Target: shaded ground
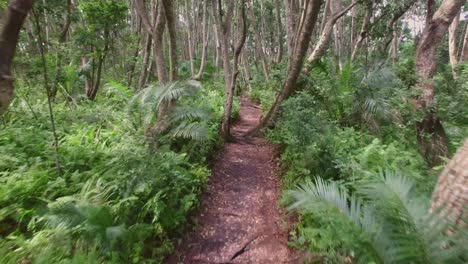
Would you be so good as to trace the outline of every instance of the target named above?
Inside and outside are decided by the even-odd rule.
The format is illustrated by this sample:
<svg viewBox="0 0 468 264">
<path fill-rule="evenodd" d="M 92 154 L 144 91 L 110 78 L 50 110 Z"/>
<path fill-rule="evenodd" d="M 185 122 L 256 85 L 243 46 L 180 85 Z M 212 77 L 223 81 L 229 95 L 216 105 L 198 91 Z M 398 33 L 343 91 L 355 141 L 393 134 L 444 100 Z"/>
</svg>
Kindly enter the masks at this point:
<svg viewBox="0 0 468 264">
<path fill-rule="evenodd" d="M 186 236 L 176 253 L 166 263 L 301 263 L 300 255 L 288 248 L 287 244 L 288 240 L 282 215 L 277 203 L 280 194 L 279 181 L 275 173 L 277 169 L 273 162 L 275 148 L 264 139 L 260 138 L 243 138 L 242 135 L 257 124 L 261 116 L 261 110 L 245 98 L 241 98 L 240 121 L 232 128 L 236 143 L 226 143 L 222 154 L 214 166 L 207 192 L 203 199 L 200 211 L 196 217 L 197 225 L 193 231 Z"/>
</svg>

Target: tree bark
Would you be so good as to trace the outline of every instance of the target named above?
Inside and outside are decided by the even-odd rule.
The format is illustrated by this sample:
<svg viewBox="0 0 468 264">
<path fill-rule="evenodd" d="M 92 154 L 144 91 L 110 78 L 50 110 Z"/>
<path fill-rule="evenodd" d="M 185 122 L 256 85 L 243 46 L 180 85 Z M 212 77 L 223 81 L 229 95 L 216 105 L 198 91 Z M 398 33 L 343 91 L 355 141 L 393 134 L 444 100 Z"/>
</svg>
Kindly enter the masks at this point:
<svg viewBox="0 0 468 264">
<path fill-rule="evenodd" d="M 226 88 L 227 91 L 225 104 L 222 124 L 221 125 L 221 132 L 225 140 L 229 140 L 231 136 L 230 130 L 231 122 L 232 107 L 233 103 L 234 92 L 236 85 L 236 81 L 239 74 L 238 68 L 239 60 L 242 50 L 244 46 L 247 34 L 245 7 L 243 3 L 241 3 L 239 9 L 239 38 L 234 50 L 233 69 L 232 73 L 230 75 L 231 79 L 229 84 Z"/>
<path fill-rule="evenodd" d="M 337 20 L 338 20 L 352 8 L 357 4 L 357 0 L 344 9 L 334 14 L 329 18 L 325 24 L 318 42 L 312 53 L 307 60 L 307 64 L 304 69 L 305 73 L 306 72 L 310 71 L 312 66 L 318 61 L 320 57 L 324 55 L 327 46 L 333 31 L 333 28 Z"/>
<path fill-rule="evenodd" d="M 448 148 L 448 139 L 440 120 L 436 115 L 436 107 L 434 103 L 434 85 L 433 80 L 436 70 L 436 50 L 442 40 L 444 35 L 453 19 L 467 0 L 444 0 L 440 7 L 426 26 L 418 45 L 416 53 L 416 71 L 419 78 L 419 83 L 413 88 L 418 95 L 415 101 L 415 109 L 423 114 L 423 118 L 416 123 L 417 138 L 421 155 L 425 158 L 429 165 L 436 165 L 441 163 L 441 157 L 447 157 L 449 153 Z"/>
<path fill-rule="evenodd" d="M 458 78 L 457 67 L 458 61 L 457 54 L 458 56 L 457 43 L 457 31 L 459 23 L 460 11 L 454 18 L 449 27 L 449 55 L 452 72 L 453 78 L 456 79 Z"/>
<path fill-rule="evenodd" d="M 467 184 L 468 180 L 468 139 L 465 142 L 446 166 L 439 178 L 432 197 L 432 204 L 431 211 L 440 210 L 439 214 L 442 214 L 449 224 L 456 225 L 462 230 L 466 230 L 468 226 L 466 219 L 468 219 L 468 213 L 466 206 L 468 203 L 468 188 Z"/>
<path fill-rule="evenodd" d="M 91 88 L 92 89 L 86 90 L 87 99 L 94 101 L 95 99 L 100 86 L 101 81 L 102 71 L 103 65 L 109 49 L 109 35 L 110 33 L 106 30 L 105 29 L 104 36 L 104 40 L 105 42 L 103 51 L 101 55 L 99 55 L 97 69 L 96 78 L 94 82 L 93 80 L 93 85 L 87 88 Z"/>
<path fill-rule="evenodd" d="M 224 76 L 226 92 L 226 100 L 221 131 L 222 136 L 226 140 L 230 140 L 229 125 L 229 118 L 226 119 L 227 104 L 231 95 L 232 86 L 232 71 L 229 58 L 229 54 L 228 41 L 230 34 L 230 25 L 232 22 L 232 11 L 234 7 L 234 2 L 229 0 L 228 5 L 228 10 L 226 13 L 226 17 L 227 18 L 223 19 L 223 13 L 221 0 L 212 0 L 213 16 L 215 20 L 215 24 L 220 44 L 223 61 Z"/>
<path fill-rule="evenodd" d="M 194 55 L 194 36 L 192 36 L 192 32 L 193 26 L 192 28 L 192 23 L 189 11 L 189 4 L 187 0 L 185 0 L 185 14 L 187 25 L 187 41 L 189 57 L 191 74 L 192 76 L 195 74 Z"/>
<path fill-rule="evenodd" d="M 150 59 L 151 53 L 152 43 L 152 39 L 151 34 L 148 33 L 147 36 L 145 43 L 145 47 L 143 53 L 143 62 L 139 78 L 138 85 L 137 89 L 140 90 L 145 86 L 149 70 Z"/>
<path fill-rule="evenodd" d="M 288 58 L 292 58 L 294 52 L 295 42 L 296 17 L 297 10 L 296 5 L 294 0 L 285 0 L 286 22 L 287 41 L 288 51 Z"/>
<path fill-rule="evenodd" d="M 264 75 L 267 81 L 269 80 L 269 71 L 268 66 L 264 52 L 263 48 L 262 39 L 260 34 L 260 30 L 258 27 L 257 21 L 257 17 L 255 16 L 253 0 L 249 0 L 249 12 L 251 20 L 252 27 L 254 32 L 255 42 L 256 51 L 256 55 L 259 59 L 261 61 Z"/>
<path fill-rule="evenodd" d="M 208 38 L 209 40 L 208 23 L 209 19 L 208 14 L 208 8 L 207 6 L 208 0 L 204 0 L 203 2 L 203 6 L 202 37 L 203 45 L 202 49 L 201 62 L 200 67 L 198 73 L 192 78 L 199 81 L 202 77 L 204 69 L 206 63 L 206 59 L 208 51 Z"/>
<path fill-rule="evenodd" d="M 296 89 L 296 84 L 303 67 L 304 61 L 313 31 L 315 26 L 322 2 L 321 0 L 310 0 L 306 4 L 306 8 L 303 12 L 303 22 L 298 35 L 296 49 L 293 54 L 286 79 L 282 89 L 276 99 L 273 105 L 265 117 L 260 122 L 258 126 L 248 133 L 250 135 L 257 133 L 264 128 L 271 125 L 282 102 L 291 96 Z"/>
<path fill-rule="evenodd" d="M 177 55 L 177 44 L 176 15 L 174 11 L 174 1 L 170 0 L 161 0 L 164 7 L 167 24 L 169 35 L 169 40 L 170 44 L 169 47 L 170 61 L 169 59 L 170 65 L 170 81 L 174 81 L 178 79 Z"/>
<path fill-rule="evenodd" d="M 464 63 L 468 62 L 468 25 L 465 30 L 465 32 L 463 44 L 461 53 L 460 58 L 460 62 Z"/>
<path fill-rule="evenodd" d="M 0 37 L 0 115 L 2 115 L 8 108 L 14 97 L 14 79 L 11 72 L 12 63 L 16 50 L 19 34 L 26 18 L 33 5 L 34 1 L 32 0 L 15 0 L 10 3 L 6 16 L 6 18 Z"/>
<path fill-rule="evenodd" d="M 366 5 L 366 9 L 362 25 L 361 30 L 358 37 L 357 38 L 353 48 L 350 61 L 351 61 L 351 63 L 354 61 L 361 46 L 367 36 L 368 31 L 371 23 L 372 11 L 372 2 L 368 2 Z"/>
<path fill-rule="evenodd" d="M 276 58 L 275 62 L 278 64 L 280 64 L 282 60 L 283 56 L 283 29 L 281 17 L 281 2 L 280 0 L 276 0 L 276 4 L 275 9 L 276 9 L 277 35 L 277 47 L 278 49 Z"/>
<path fill-rule="evenodd" d="M 335 23 L 334 30 L 333 28 L 334 33 L 335 45 L 338 64 L 340 70 L 344 69 L 344 63 L 345 65 L 343 53 L 344 53 L 344 23 L 342 19 L 338 19 Z M 335 0 L 331 2 L 330 7 L 331 13 L 334 14 L 339 13 L 342 9 L 343 11 L 343 4 L 342 0 Z"/>
</svg>

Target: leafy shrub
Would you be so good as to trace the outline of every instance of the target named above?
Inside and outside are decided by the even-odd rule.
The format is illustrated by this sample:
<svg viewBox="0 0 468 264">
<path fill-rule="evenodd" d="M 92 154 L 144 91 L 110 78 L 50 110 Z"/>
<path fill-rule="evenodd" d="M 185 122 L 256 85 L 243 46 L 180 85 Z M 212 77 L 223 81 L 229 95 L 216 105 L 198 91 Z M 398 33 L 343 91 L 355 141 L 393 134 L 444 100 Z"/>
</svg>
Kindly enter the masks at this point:
<svg viewBox="0 0 468 264">
<path fill-rule="evenodd" d="M 218 108 L 222 101 L 221 91 L 211 90 L 202 91 L 204 98 L 188 98 L 180 104 L 186 108 L 195 102 L 211 112 L 206 121 L 208 139 L 202 144 L 197 141 L 176 139 L 168 144 L 178 143 L 178 147 L 162 148 L 158 151 L 150 151 L 143 126 L 135 126 L 125 107 L 134 93 L 117 82 L 109 82 L 103 91 L 109 96 L 105 102 L 93 103 L 85 101 L 57 102 L 54 106 L 59 142 L 59 157 L 62 174 L 58 175 L 55 166 L 52 136 L 46 104 L 42 97 L 33 101 L 21 96 L 16 99 L 9 113 L 5 115 L 0 133 L 0 242 L 0 263 L 18 263 L 24 261 L 35 263 L 153 263 L 161 262 L 164 256 L 173 249 L 172 240 L 187 222 L 186 216 L 198 205 L 199 195 L 206 184 L 209 173 L 206 161 L 219 145 L 218 122 L 221 116 Z"/>
</svg>

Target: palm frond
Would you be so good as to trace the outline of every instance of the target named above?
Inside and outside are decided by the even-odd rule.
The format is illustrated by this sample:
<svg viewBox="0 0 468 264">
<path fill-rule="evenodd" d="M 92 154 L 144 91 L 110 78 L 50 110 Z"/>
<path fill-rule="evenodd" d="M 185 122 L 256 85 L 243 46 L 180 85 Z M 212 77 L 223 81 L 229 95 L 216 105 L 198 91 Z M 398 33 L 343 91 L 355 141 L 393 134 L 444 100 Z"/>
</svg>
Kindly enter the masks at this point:
<svg viewBox="0 0 468 264">
<path fill-rule="evenodd" d="M 398 173 L 390 171 L 384 172 L 374 181 L 358 188 L 358 191 L 371 201 L 377 208 L 378 212 L 384 223 L 387 236 L 393 241 L 393 246 L 388 249 L 388 258 L 395 263 L 408 263 L 422 261 L 425 263 L 461 263 L 460 248 L 459 242 L 453 237 L 448 236 L 443 232 L 449 229 L 448 224 L 440 216 L 429 213 L 429 206 L 419 197 L 415 195 L 413 188 L 414 184 L 406 177 Z M 449 247 L 444 248 L 444 245 L 452 245 Z"/>
<path fill-rule="evenodd" d="M 176 122 L 186 120 L 200 120 L 205 121 L 209 119 L 210 117 L 210 113 L 204 109 L 197 107 L 186 107 L 182 106 L 176 108 L 171 115 L 171 122 Z"/>
<path fill-rule="evenodd" d="M 375 258 L 379 259 L 383 262 L 386 258 L 386 249 L 388 248 L 389 240 L 381 230 L 376 220 L 373 208 L 369 207 L 364 207 L 362 203 L 357 197 L 348 195 L 346 189 L 335 182 L 331 181 L 327 182 L 320 178 L 316 178 L 315 183 L 309 180 L 302 184 L 295 190 L 290 191 L 286 194 L 294 200 L 288 208 L 290 210 L 299 210 L 305 212 L 313 212 L 317 213 L 322 211 L 326 208 L 333 208 L 338 210 L 340 214 L 354 224 L 357 229 L 360 230 L 368 242 L 364 251 L 358 257 L 358 263 L 368 263 Z M 325 208 L 321 205 L 325 204 Z"/>
<path fill-rule="evenodd" d="M 203 123 L 194 122 L 190 123 L 182 122 L 180 125 L 173 129 L 172 129 L 171 133 L 174 138 L 180 138 L 196 140 L 205 140 L 209 138 L 208 130 L 206 126 L 207 125 L 201 124 Z"/>
</svg>

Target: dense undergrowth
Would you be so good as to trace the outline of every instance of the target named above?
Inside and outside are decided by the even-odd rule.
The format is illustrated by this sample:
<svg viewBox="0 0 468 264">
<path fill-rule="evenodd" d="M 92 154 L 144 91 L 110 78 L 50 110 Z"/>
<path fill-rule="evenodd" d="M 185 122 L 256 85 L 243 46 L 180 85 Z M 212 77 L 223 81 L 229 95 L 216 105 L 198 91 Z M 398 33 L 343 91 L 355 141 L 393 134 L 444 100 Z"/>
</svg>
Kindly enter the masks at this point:
<svg viewBox="0 0 468 264">
<path fill-rule="evenodd" d="M 91 102 L 76 94 L 63 101 L 61 93 L 53 105 L 59 145 L 58 150 L 60 173 L 56 168 L 53 137 L 45 93 L 42 84 L 32 85 L 18 80 L 19 93 L 8 113 L 2 118 L 0 140 L 0 263 L 159 263 L 173 248 L 173 238 L 179 235 L 187 221 L 187 216 L 198 204 L 199 195 L 206 184 L 209 173 L 209 162 L 222 142 L 218 134 L 224 101 L 223 84 L 211 79 L 201 85 L 185 85 L 175 83 L 166 89 L 150 87 L 135 95 L 133 91 L 114 81 L 108 81 L 97 102 Z M 145 132 L 154 121 L 158 98 L 162 100 L 164 96 L 178 99 L 178 105 L 172 120 L 172 128 L 159 139 L 160 144 L 157 150 L 151 147 Z M 78 80 L 72 85 L 81 85 Z M 235 116 L 239 110 L 237 104 Z"/>
<path fill-rule="evenodd" d="M 282 111 L 274 129 L 268 132 L 268 138 L 283 147 L 282 163 L 285 170 L 283 185 L 286 191 L 284 202 L 300 212 L 298 226 L 292 234 L 291 245 L 313 253 L 319 252 L 324 263 L 343 263 L 351 261 L 371 263 L 459 263 L 462 252 L 453 250 L 444 258 L 431 251 L 446 242 L 439 229 L 429 221 L 428 208 L 431 194 L 441 167 L 429 168 L 417 151 L 416 140 L 414 134 L 414 123 L 417 119 L 409 103 L 411 96 L 409 89 L 414 83 L 414 60 L 404 60 L 394 67 L 383 64 L 370 67 L 355 68 L 349 65 L 341 72 L 337 73 L 332 64 L 317 64 L 310 74 L 310 79 L 304 77 L 300 83 L 300 91 L 282 104 Z M 460 145 L 468 133 L 466 106 L 468 99 L 468 70 L 461 67 L 463 75 L 457 82 L 453 81 L 447 69 L 437 76 L 437 96 L 440 114 L 449 135 L 452 152 Z M 268 110 L 282 81 L 281 66 L 267 85 L 261 85 L 250 94 Z M 368 211 L 372 217 L 358 216 Z M 365 222 L 373 218 L 372 226 Z"/>
</svg>

